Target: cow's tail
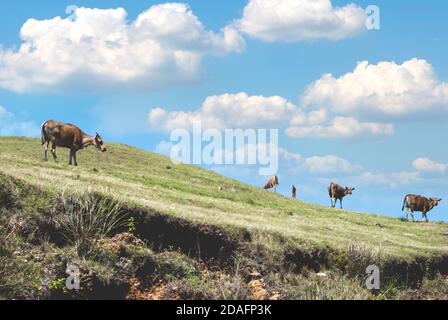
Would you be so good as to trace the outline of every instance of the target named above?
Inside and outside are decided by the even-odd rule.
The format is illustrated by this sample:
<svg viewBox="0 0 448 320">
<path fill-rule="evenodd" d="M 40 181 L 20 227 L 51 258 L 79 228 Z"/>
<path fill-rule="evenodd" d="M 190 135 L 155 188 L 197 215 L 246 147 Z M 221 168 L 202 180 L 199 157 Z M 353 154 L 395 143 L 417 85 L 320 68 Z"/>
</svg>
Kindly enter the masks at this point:
<svg viewBox="0 0 448 320">
<path fill-rule="evenodd" d="M 404 211 L 406 204 L 408 196 L 405 196 L 403 203 L 402 211 Z"/>
<path fill-rule="evenodd" d="M 47 135 L 46 128 L 47 122 L 46 122 L 42 124 L 41 131 L 41 137 L 42 145 L 43 147 L 48 140 L 49 140 Z"/>
<path fill-rule="evenodd" d="M 332 196 L 332 188 L 334 184 L 335 183 L 331 182 L 328 188 L 328 191 L 331 198 Z"/>
</svg>

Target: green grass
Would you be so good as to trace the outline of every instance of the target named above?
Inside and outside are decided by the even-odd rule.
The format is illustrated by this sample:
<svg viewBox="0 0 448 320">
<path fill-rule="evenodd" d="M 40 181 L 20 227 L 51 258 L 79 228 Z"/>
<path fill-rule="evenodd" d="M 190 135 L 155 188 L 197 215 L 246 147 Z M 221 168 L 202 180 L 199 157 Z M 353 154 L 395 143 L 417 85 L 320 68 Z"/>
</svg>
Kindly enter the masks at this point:
<svg viewBox="0 0 448 320">
<path fill-rule="evenodd" d="M 442 235 L 448 231 L 448 225 L 444 223 L 411 223 L 379 215 L 361 214 L 355 212 L 333 209 L 291 199 L 223 177 L 213 172 L 189 165 L 174 165 L 168 158 L 127 146 L 116 144 L 107 144 L 108 152 L 103 154 L 91 148 L 78 153 L 79 167 L 68 167 L 68 150 L 58 149 L 60 163 L 42 161 L 43 154 L 39 139 L 13 138 L 0 138 L 0 174 L 14 177 L 50 192 L 93 191 L 110 195 L 122 202 L 148 208 L 196 222 L 212 224 L 228 228 L 248 229 L 257 241 L 266 245 L 276 245 L 274 239 L 276 235 L 280 235 L 293 243 L 305 248 L 318 248 L 329 247 L 333 249 L 345 251 L 351 246 L 367 247 L 386 256 L 404 259 L 420 256 L 428 257 L 448 252 L 448 237 Z M 37 205 L 44 206 L 44 202 Z"/>
</svg>

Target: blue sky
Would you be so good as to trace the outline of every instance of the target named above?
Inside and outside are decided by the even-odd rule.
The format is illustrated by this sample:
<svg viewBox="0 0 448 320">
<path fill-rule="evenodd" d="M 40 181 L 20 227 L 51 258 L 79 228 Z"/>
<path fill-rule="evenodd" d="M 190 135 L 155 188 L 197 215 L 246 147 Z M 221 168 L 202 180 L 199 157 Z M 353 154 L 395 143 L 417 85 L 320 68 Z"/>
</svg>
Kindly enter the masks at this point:
<svg viewBox="0 0 448 320">
<path fill-rule="evenodd" d="M 446 199 L 447 194 L 448 152 L 446 148 L 448 107 L 447 18 L 448 3 L 440 1 L 335 1 L 319 0 L 313 10 L 308 1 L 277 0 L 277 21 L 260 0 L 208 1 L 189 1 L 170 7 L 163 1 L 17 1 L 1 4 L 0 20 L 0 134 L 37 136 L 39 125 L 49 119 L 75 123 L 88 132 L 101 131 L 105 140 L 125 143 L 154 151 L 161 151 L 160 142 L 169 140 L 169 126 L 178 121 L 188 122 L 191 117 L 222 122 L 228 128 L 238 120 L 241 127 L 276 127 L 280 129 L 280 146 L 285 153 L 280 160 L 280 192 L 287 195 L 293 182 L 298 188 L 299 198 L 328 205 L 326 186 L 329 180 L 356 187 L 354 195 L 345 201 L 345 208 L 400 217 L 403 197 L 409 192 Z M 267 179 L 257 175 L 257 168 L 221 167 L 218 172 L 260 187 Z M 381 29 L 366 31 L 363 22 L 362 9 L 372 4 L 380 7 Z M 77 12 L 76 29 L 74 33 L 65 12 L 67 5 L 89 8 L 108 9 L 124 8 L 128 16 L 120 20 L 122 12 L 84 10 Z M 232 102 L 237 93 L 244 93 L 248 99 L 237 100 L 235 108 L 249 115 L 239 120 L 222 101 L 225 93 Z M 435 220 L 448 220 L 448 198 L 428 216 Z M 204 100 L 215 95 L 212 114 L 200 110 Z M 260 111 L 270 109 L 278 117 L 271 123 L 262 117 Z M 177 51 L 187 52 L 183 62 L 173 67 L 173 57 Z M 164 117 L 150 120 L 149 113 L 156 108 L 163 109 Z M 138 30 L 130 27 L 138 16 L 143 22 Z M 23 43 L 33 44 L 35 48 L 18 50 Z M 320 121 L 313 118 L 312 111 L 322 111 Z M 364 67 L 356 68 L 360 61 L 368 61 Z M 282 100 L 273 103 L 272 96 L 279 96 Z M 157 22 L 164 13 L 167 20 Z M 342 119 L 337 127 L 332 121 Z"/>
</svg>

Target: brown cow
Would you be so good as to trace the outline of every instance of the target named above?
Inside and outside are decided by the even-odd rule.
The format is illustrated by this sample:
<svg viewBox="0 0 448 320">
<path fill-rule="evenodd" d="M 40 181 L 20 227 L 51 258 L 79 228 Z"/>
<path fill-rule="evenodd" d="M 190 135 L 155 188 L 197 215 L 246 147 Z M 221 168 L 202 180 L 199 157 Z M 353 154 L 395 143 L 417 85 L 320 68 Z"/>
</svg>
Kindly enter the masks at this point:
<svg viewBox="0 0 448 320">
<path fill-rule="evenodd" d="M 264 188 L 266 190 L 273 188 L 275 193 L 278 185 L 279 185 L 278 178 L 279 177 L 275 176 L 271 178 Z"/>
<path fill-rule="evenodd" d="M 331 201 L 331 207 L 335 207 L 338 199 L 340 201 L 340 205 L 341 209 L 343 209 L 342 204 L 342 199 L 348 195 L 351 195 L 355 189 L 356 188 L 347 188 L 349 187 L 344 188 L 332 182 L 328 188 L 329 194 Z"/>
<path fill-rule="evenodd" d="M 106 148 L 102 139 L 98 133 L 94 137 L 86 134 L 80 129 L 74 125 L 62 123 L 50 120 L 46 122 L 42 125 L 42 145 L 44 149 L 44 161 L 48 161 L 47 153 L 50 141 L 52 145 L 51 151 L 55 162 L 57 162 L 56 147 L 61 147 L 70 149 L 70 158 L 69 165 L 78 165 L 76 157 L 77 151 L 89 146 L 94 145 L 99 151 L 105 152 Z"/>
<path fill-rule="evenodd" d="M 297 190 L 294 184 L 292 187 L 292 198 L 296 199 L 297 195 Z"/>
<path fill-rule="evenodd" d="M 408 220 L 408 212 L 410 211 L 412 218 L 413 223 L 414 221 L 414 211 L 422 212 L 422 218 L 423 216 L 428 223 L 427 213 L 435 207 L 443 199 L 433 198 L 427 198 L 422 196 L 409 194 L 404 199 L 402 210 L 403 212 L 406 207 L 406 220 Z"/>
</svg>

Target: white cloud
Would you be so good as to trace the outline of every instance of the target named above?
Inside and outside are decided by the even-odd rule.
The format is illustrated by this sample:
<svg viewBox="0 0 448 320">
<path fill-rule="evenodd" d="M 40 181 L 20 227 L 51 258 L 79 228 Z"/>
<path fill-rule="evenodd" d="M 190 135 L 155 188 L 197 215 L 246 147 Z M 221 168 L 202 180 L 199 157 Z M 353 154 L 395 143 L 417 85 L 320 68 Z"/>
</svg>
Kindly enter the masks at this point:
<svg viewBox="0 0 448 320">
<path fill-rule="evenodd" d="M 139 15 L 135 21 L 128 23 L 126 11 L 122 8 L 105 10 L 101 9 L 79 8 L 76 12 L 76 20 L 57 18 L 46 20 L 29 19 L 21 29 L 22 44 L 19 49 L 0 50 L 0 87 L 17 92 L 69 90 L 73 89 L 100 90 L 117 88 L 124 89 L 142 89 L 149 90 L 172 85 L 190 83 L 198 80 L 201 76 L 201 59 L 205 54 L 221 55 L 244 50 L 245 44 L 239 33 L 232 27 L 225 27 L 219 34 L 208 31 L 192 12 L 187 5 L 180 3 L 168 3 L 153 6 Z"/>
<path fill-rule="evenodd" d="M 323 39 L 338 40 L 356 35 L 365 30 L 366 13 L 362 8 L 354 4 L 349 4 L 342 7 L 333 7 L 331 0 L 250 0 L 244 10 L 242 19 L 235 23 L 242 32 L 254 38 L 269 42 L 287 42 L 306 41 L 318 39 Z"/>
<path fill-rule="evenodd" d="M 268 97 L 260 96 L 250 96 L 246 93 L 242 92 L 237 94 L 225 94 L 206 98 L 199 110 L 192 112 L 188 112 L 180 111 L 170 112 L 160 108 L 152 109 L 149 113 L 149 121 L 151 128 L 158 130 L 169 131 L 180 128 L 189 129 L 195 124 L 202 124 L 203 128 L 214 128 L 218 129 L 231 128 L 274 128 L 283 127 L 298 111 L 297 107 L 284 98 L 277 96 Z"/>
<path fill-rule="evenodd" d="M 286 134 L 291 137 L 340 138 L 360 138 L 390 135 L 394 133 L 394 125 L 386 123 L 362 122 L 350 117 L 333 117 L 330 113 L 323 109 L 306 112 L 284 98 L 279 96 L 266 97 L 262 96 L 250 96 L 244 92 L 234 94 L 225 94 L 207 97 L 198 111 L 175 111 L 171 112 L 161 108 L 152 109 L 149 113 L 149 124 L 152 130 L 158 130 L 168 132 L 181 128 L 189 130 L 196 124 L 201 124 L 203 128 L 225 129 L 240 128 L 269 128 L 286 129 Z"/>
<path fill-rule="evenodd" d="M 448 164 L 444 164 L 435 162 L 427 158 L 418 158 L 412 164 L 415 169 L 420 172 L 432 172 L 443 173 L 448 172 Z"/>
<path fill-rule="evenodd" d="M 339 157 L 330 155 L 331 156 L 322 156 L 324 157 L 316 156 L 310 157 L 305 160 L 304 166 L 308 169 L 310 173 L 352 173 L 360 171 L 363 168 L 359 165 L 353 164 L 346 160 Z"/>
<path fill-rule="evenodd" d="M 400 65 L 393 62 L 383 62 L 373 65 L 365 61 L 358 64 L 354 71 L 345 74 L 337 78 L 330 74 L 325 75 L 313 83 L 309 85 L 302 99 L 300 110 L 291 121 L 290 127 L 285 131 L 289 137 L 344 138 L 366 138 L 392 135 L 395 130 L 394 122 L 411 117 L 426 118 L 444 115 L 448 115 L 448 84 L 437 79 L 433 66 L 424 60 L 412 59 Z"/>
<path fill-rule="evenodd" d="M 329 121 L 321 124 L 317 123 L 313 125 L 306 124 L 301 126 L 292 126 L 287 129 L 286 132 L 288 136 L 298 138 L 305 137 L 328 138 L 363 138 L 367 136 L 386 136 L 394 133 L 394 128 L 393 124 L 369 122 L 361 122 L 354 118 L 348 117 L 335 117 Z"/>
<path fill-rule="evenodd" d="M 390 188 L 395 188 L 412 184 L 416 184 L 422 180 L 419 176 L 419 172 L 394 172 L 390 173 L 374 172 L 367 171 L 359 175 L 347 178 L 346 181 L 351 184 L 355 186 L 382 186 Z"/>
<path fill-rule="evenodd" d="M 379 172 L 365 171 L 358 175 L 352 176 L 346 179 L 347 183 L 358 186 L 364 186 L 369 187 L 374 186 L 385 187 L 393 189 L 412 185 L 416 188 L 423 185 L 427 185 L 432 187 L 437 186 L 446 186 L 446 181 L 442 179 L 438 179 L 424 177 L 421 173 L 426 172 L 430 172 L 443 173 L 448 172 L 448 164 L 443 164 L 437 163 L 427 158 L 417 158 L 412 164 L 412 165 L 416 171 L 411 171 L 391 172 L 387 173 L 383 172 Z"/>
<path fill-rule="evenodd" d="M 363 171 L 361 166 L 355 165 L 348 165 L 348 170 L 344 173 L 358 173 L 354 175 L 346 175 L 344 179 L 345 183 L 354 186 L 369 188 L 376 187 L 383 187 L 391 189 L 412 186 L 416 188 L 420 188 L 425 185 L 433 187 L 446 187 L 446 180 L 437 178 L 429 178 L 422 175 L 423 172 L 432 172 L 443 173 L 448 172 L 448 164 L 443 164 L 437 163 L 427 158 L 417 158 L 412 164 L 415 170 L 416 171 L 400 171 L 392 172 L 370 171 Z M 318 180 L 322 183 L 328 183 L 335 179 L 333 177 L 329 177 L 327 178 L 319 178 Z M 343 165 L 344 161 L 342 158 L 341 162 Z"/>
<path fill-rule="evenodd" d="M 23 121 L 17 118 L 16 115 L 10 112 L 4 107 L 0 106 L 0 136 L 20 136 L 35 137 L 39 135 L 40 131 L 39 127 L 33 123 L 28 121 Z"/>
<path fill-rule="evenodd" d="M 324 109 L 320 109 L 307 112 L 303 111 L 304 110 L 299 108 L 290 122 L 290 127 L 286 129 L 286 134 L 291 137 L 300 138 L 306 137 L 323 138 L 353 138 L 378 137 L 390 135 L 394 133 L 394 125 L 390 123 L 368 122 L 363 122 L 351 117 L 347 117 L 335 116 L 330 112 Z"/>
<path fill-rule="evenodd" d="M 343 174 L 360 172 L 362 170 L 362 166 L 357 164 L 353 164 L 347 160 L 337 156 L 332 155 L 318 156 L 305 157 L 301 154 L 289 151 L 283 148 L 279 148 L 279 155 L 282 161 L 282 166 L 289 168 L 291 172 L 295 173 L 306 172 L 313 175 L 315 174 L 338 173 L 345 173 Z"/>
<path fill-rule="evenodd" d="M 279 148 L 279 156 L 283 158 L 286 161 L 294 165 L 301 165 L 303 162 L 303 157 L 301 154 L 289 151 L 288 150 L 283 148 Z"/>
<path fill-rule="evenodd" d="M 426 60 L 412 59 L 400 65 L 393 62 L 381 62 L 377 64 L 370 64 L 366 61 L 359 63 L 353 72 L 347 73 L 336 79 L 332 74 L 327 74 L 309 86 L 303 98 L 303 104 L 308 107 L 313 106 L 319 108 L 324 106 L 336 114 L 352 115 L 361 118 L 394 119 L 413 116 L 430 116 L 444 114 L 448 114 L 448 84 L 438 80 L 433 67 Z"/>
<path fill-rule="evenodd" d="M 344 174 L 361 172 L 362 166 L 355 164 L 353 164 L 347 160 L 337 156 L 332 155 L 304 157 L 303 155 L 271 144 L 259 144 L 257 145 L 246 145 L 236 151 L 236 156 L 247 156 L 250 154 L 255 154 L 260 151 L 266 154 L 271 154 L 272 150 L 277 149 L 278 151 L 278 162 L 280 167 L 288 171 L 293 174 L 306 173 L 312 175 L 332 173 Z M 230 150 L 226 150 L 226 152 L 230 152 Z"/>
</svg>

